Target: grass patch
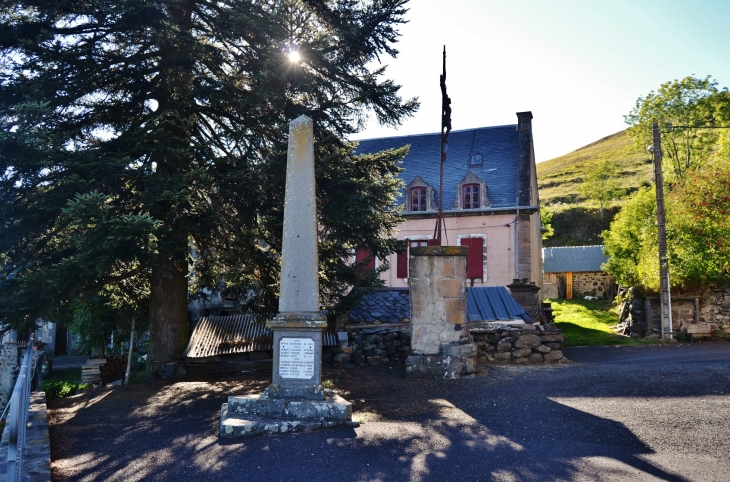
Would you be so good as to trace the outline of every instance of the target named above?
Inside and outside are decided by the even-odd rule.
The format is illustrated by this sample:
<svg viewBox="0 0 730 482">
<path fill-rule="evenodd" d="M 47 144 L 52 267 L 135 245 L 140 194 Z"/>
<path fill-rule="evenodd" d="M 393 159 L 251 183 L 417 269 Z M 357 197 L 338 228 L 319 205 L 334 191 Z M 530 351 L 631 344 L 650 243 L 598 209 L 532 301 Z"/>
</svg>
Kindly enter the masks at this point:
<svg viewBox="0 0 730 482">
<path fill-rule="evenodd" d="M 602 300 L 572 299 L 574 300 L 550 300 L 552 307 L 557 327 L 564 331 L 565 339 L 565 346 L 616 345 L 640 345 L 653 343 L 650 341 L 644 341 L 624 336 L 616 335 L 610 327 L 618 323 L 618 318 L 611 301 Z"/>
<path fill-rule="evenodd" d="M 59 398 L 63 398 L 74 394 L 77 390 L 87 388 L 87 384 L 81 382 L 81 367 L 62 370 L 54 370 L 46 379 L 42 381 L 40 390 L 45 392 L 47 400 L 51 400 Z"/>
<path fill-rule="evenodd" d="M 330 379 L 322 380 L 321 384 L 323 388 L 328 389 L 334 389 L 335 387 L 340 381 L 340 380 L 336 378 L 334 379 Z"/>
</svg>

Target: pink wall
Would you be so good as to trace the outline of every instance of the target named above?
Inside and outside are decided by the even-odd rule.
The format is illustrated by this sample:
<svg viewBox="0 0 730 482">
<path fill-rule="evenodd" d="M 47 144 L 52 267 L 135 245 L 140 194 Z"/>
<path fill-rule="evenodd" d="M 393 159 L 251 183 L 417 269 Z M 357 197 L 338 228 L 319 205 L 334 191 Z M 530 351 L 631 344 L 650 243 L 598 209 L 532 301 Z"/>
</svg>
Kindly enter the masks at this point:
<svg viewBox="0 0 730 482">
<path fill-rule="evenodd" d="M 442 235 L 444 245 L 458 246 L 457 236 L 462 235 L 486 235 L 486 279 L 481 282 L 475 281 L 473 286 L 502 286 L 510 284 L 515 276 L 514 266 L 514 243 L 515 229 L 514 224 L 515 214 L 497 214 L 486 213 L 482 215 L 451 217 L 445 217 L 446 229 L 446 236 Z M 405 239 L 419 236 L 428 239 L 432 238 L 436 219 L 418 219 L 410 218 L 399 226 L 398 239 Z M 393 254 L 389 258 L 390 269 L 381 276 L 387 286 L 398 287 L 408 287 L 407 281 L 396 277 L 397 256 Z"/>
</svg>

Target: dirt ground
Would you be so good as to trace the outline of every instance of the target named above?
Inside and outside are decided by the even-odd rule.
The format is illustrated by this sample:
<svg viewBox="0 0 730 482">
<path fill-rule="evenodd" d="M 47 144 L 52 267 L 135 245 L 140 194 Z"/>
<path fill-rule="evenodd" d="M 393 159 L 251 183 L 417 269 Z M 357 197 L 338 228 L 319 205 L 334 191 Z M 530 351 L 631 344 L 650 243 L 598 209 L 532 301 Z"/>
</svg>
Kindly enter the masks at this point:
<svg viewBox="0 0 730 482">
<path fill-rule="evenodd" d="M 52 481 L 61 481 L 76 478 L 79 474 L 78 457 L 71 462 L 71 455 L 87 451 L 91 437 L 103 445 L 123 433 L 150 429 L 152 425 L 170 423 L 167 416 L 185 406 L 192 408 L 204 401 L 209 413 L 205 413 L 208 426 L 204 429 L 217 436 L 219 424 L 214 408 L 227 401 L 227 396 L 261 392 L 271 383 L 271 370 L 262 370 L 252 373 L 206 380 L 188 378 L 150 384 L 93 388 L 74 396 L 48 402 L 49 429 L 51 444 Z M 409 380 L 410 389 L 404 390 L 404 365 L 399 364 L 391 366 L 339 369 L 323 367 L 322 379 L 335 381 L 335 392 L 354 404 L 353 418 L 364 423 L 422 413 L 434 409 L 423 403 L 424 396 L 432 397 L 445 396 L 450 380 Z M 483 376 L 489 374 L 489 368 L 484 368 L 475 376 Z M 176 420 L 172 423 L 190 423 L 190 420 Z"/>
<path fill-rule="evenodd" d="M 323 380 L 336 380 L 335 389 L 353 404 L 353 415 L 362 425 L 307 433 L 223 440 L 218 437 L 220 407 L 230 394 L 259 393 L 270 383 L 270 370 L 224 379 L 205 380 L 183 379 L 156 384 L 98 388 L 70 398 L 49 403 L 53 480 L 69 482 L 288 481 L 295 480 L 412 481 L 491 480 L 495 481 L 570 480 L 620 481 L 655 480 L 718 482 L 730 480 L 730 418 L 730 343 L 705 343 L 688 345 L 628 347 L 589 347 L 564 350 L 573 363 L 539 366 L 515 365 L 493 366 L 469 380 L 428 380 L 403 378 L 403 366 L 323 370 Z"/>
</svg>

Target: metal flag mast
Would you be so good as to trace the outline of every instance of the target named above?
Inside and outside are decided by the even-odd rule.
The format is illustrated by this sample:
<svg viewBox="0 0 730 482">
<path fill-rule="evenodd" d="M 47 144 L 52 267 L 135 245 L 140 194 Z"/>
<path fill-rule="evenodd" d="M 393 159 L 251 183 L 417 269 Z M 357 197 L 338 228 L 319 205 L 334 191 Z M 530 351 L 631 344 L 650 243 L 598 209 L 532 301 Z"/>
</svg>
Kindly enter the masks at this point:
<svg viewBox="0 0 730 482">
<path fill-rule="evenodd" d="M 441 129 L 440 148 L 440 164 L 439 187 L 439 202 L 437 220 L 433 236 L 435 245 L 441 246 L 442 225 L 444 234 L 446 230 L 443 215 L 443 166 L 447 156 L 448 142 L 448 136 L 451 130 L 451 99 L 448 97 L 446 89 L 446 52 L 444 44 L 443 55 L 443 71 L 440 77 L 440 85 L 442 97 Z"/>
</svg>

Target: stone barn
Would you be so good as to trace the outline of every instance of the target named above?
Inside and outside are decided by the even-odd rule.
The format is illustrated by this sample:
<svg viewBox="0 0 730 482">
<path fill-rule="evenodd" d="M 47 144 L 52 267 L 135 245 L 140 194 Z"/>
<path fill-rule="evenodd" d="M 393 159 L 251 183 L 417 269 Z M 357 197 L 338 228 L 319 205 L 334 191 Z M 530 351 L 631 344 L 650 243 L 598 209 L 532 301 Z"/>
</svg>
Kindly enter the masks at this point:
<svg viewBox="0 0 730 482">
<path fill-rule="evenodd" d="M 613 299 L 617 293 L 615 280 L 608 274 L 602 271 L 601 267 L 607 260 L 602 244 L 593 246 L 554 247 L 543 249 L 544 272 L 543 277 L 543 298 L 560 298 L 571 299 L 575 297 L 593 296 L 603 299 Z"/>
</svg>

